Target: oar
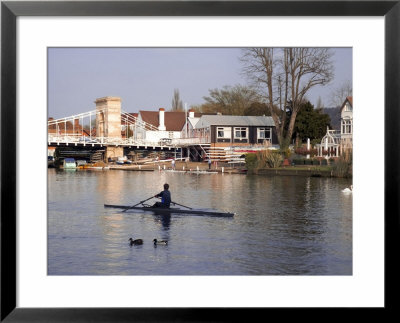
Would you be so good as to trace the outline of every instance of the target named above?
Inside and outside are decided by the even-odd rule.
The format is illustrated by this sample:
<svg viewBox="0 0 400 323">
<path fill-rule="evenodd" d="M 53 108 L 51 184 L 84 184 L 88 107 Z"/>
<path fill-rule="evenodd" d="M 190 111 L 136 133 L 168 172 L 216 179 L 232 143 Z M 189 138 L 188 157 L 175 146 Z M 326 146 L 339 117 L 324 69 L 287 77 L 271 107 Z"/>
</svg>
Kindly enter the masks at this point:
<svg viewBox="0 0 400 323">
<path fill-rule="evenodd" d="M 193 209 L 192 208 L 178 203 L 171 201 L 171 203 L 175 204 L 173 205 L 178 205 L 189 209 Z"/>
<path fill-rule="evenodd" d="M 130 209 L 138 205 L 143 203 L 144 202 L 149 200 L 153 198 L 154 196 L 151 197 L 145 200 L 141 201 L 135 205 L 132 206 L 122 211 L 123 212 L 125 212 Z"/>
</svg>

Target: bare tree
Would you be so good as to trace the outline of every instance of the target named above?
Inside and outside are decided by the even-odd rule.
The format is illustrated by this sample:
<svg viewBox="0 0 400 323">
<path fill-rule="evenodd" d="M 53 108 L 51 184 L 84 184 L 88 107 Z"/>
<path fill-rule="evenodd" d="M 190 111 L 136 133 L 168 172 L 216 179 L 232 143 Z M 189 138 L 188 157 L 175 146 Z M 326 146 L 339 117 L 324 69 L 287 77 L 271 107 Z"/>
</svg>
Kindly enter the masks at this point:
<svg viewBox="0 0 400 323">
<path fill-rule="evenodd" d="M 174 95 L 172 101 L 172 106 L 171 111 L 183 111 L 183 104 L 181 100 L 180 101 L 180 97 L 179 90 L 177 89 L 174 90 Z"/>
<path fill-rule="evenodd" d="M 209 90 L 209 96 L 203 98 L 206 103 L 202 105 L 205 112 L 220 112 L 224 114 L 233 115 L 243 115 L 246 109 L 247 109 L 254 103 L 259 101 L 260 97 L 255 90 L 250 87 L 238 84 L 234 86 L 225 86 L 221 89 L 215 89 Z"/>
<path fill-rule="evenodd" d="M 345 100 L 347 96 L 352 96 L 352 82 L 348 80 L 347 80 L 340 86 L 332 91 L 331 94 L 330 103 L 335 107 L 341 106 Z"/>
<path fill-rule="evenodd" d="M 296 117 L 305 99 L 306 93 L 313 87 L 317 85 L 324 85 L 330 82 L 333 77 L 333 66 L 331 60 L 333 54 L 326 48 L 246 48 L 241 59 L 244 65 L 243 70 L 258 88 L 259 92 L 266 100 L 276 127 L 279 143 L 282 148 L 287 147 L 292 136 Z M 285 124 L 289 124 L 286 129 Z M 289 118 L 288 123 L 285 120 Z"/>
</svg>

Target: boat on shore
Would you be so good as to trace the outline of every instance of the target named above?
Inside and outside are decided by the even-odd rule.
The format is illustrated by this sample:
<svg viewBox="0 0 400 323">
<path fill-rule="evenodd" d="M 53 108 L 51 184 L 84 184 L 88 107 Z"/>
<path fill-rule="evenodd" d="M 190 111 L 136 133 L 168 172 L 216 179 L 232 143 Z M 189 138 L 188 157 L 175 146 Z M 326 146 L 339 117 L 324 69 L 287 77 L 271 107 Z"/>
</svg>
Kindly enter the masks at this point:
<svg viewBox="0 0 400 323">
<path fill-rule="evenodd" d="M 139 206 L 134 207 L 122 205 L 116 205 L 104 204 L 104 207 L 111 208 L 117 208 L 127 210 L 129 209 L 136 210 L 148 211 L 159 214 L 177 214 L 200 215 L 208 216 L 225 217 L 233 217 L 235 213 L 227 212 L 222 212 L 211 210 L 189 209 L 167 208 L 165 208 L 146 206 L 139 207 Z"/>
<path fill-rule="evenodd" d="M 76 163 L 74 158 L 65 158 L 63 161 L 63 168 L 66 169 L 76 169 L 77 167 Z"/>
<path fill-rule="evenodd" d="M 208 171 L 204 170 L 194 171 L 189 170 L 188 172 L 187 170 L 187 173 L 192 174 L 218 174 L 218 172 L 216 171 Z"/>
<path fill-rule="evenodd" d="M 111 168 L 108 166 L 87 166 L 83 168 L 86 170 L 108 170 Z"/>
</svg>

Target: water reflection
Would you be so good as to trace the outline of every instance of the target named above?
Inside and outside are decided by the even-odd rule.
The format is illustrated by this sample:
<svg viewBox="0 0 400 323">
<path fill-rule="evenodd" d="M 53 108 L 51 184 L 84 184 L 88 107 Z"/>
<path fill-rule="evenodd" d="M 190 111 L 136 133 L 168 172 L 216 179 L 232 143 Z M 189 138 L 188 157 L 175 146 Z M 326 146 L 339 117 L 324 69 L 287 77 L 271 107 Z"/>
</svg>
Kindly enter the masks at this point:
<svg viewBox="0 0 400 323">
<path fill-rule="evenodd" d="M 87 274 L 118 275 L 350 275 L 352 271 L 352 197 L 341 193 L 342 188 L 348 186 L 348 181 L 328 178 L 278 177 L 221 174 L 209 175 L 193 175 L 176 173 L 109 171 L 101 172 L 77 171 L 73 173 L 49 170 L 48 183 L 48 216 L 49 274 L 60 275 L 83 275 Z M 235 212 L 234 218 L 221 218 L 202 216 L 154 214 L 150 212 L 132 211 L 126 212 L 116 209 L 104 209 L 103 204 L 133 205 L 159 192 L 165 182 L 169 183 L 173 201 L 190 207 Z M 129 247 L 128 241 L 130 237 L 144 239 L 143 246 Z M 164 248 L 154 248 L 153 238 L 166 240 L 170 243 Z"/>
<path fill-rule="evenodd" d="M 166 231 L 168 231 L 170 227 L 171 221 L 171 216 L 170 214 L 160 213 L 155 212 L 155 214 L 153 217 L 156 224 L 161 225 L 163 230 Z"/>
</svg>

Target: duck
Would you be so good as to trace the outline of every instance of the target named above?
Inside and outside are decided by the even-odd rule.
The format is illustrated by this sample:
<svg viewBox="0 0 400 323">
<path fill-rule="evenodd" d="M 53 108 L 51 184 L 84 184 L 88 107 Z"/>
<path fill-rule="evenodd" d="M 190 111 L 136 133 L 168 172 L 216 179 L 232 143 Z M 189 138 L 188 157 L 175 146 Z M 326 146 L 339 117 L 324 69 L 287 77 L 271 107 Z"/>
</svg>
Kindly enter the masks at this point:
<svg viewBox="0 0 400 323">
<path fill-rule="evenodd" d="M 350 185 L 350 188 L 346 188 L 342 190 L 343 191 L 341 192 L 350 193 L 353 191 L 353 187 L 354 186 Z"/>
<path fill-rule="evenodd" d="M 138 239 L 134 240 L 131 238 L 127 241 L 129 241 L 131 246 L 134 245 L 141 245 L 143 244 L 143 240 L 142 239 Z"/>
<path fill-rule="evenodd" d="M 160 240 L 154 239 L 153 241 L 154 245 L 167 245 L 168 243 L 168 241 L 166 240 Z"/>
</svg>

